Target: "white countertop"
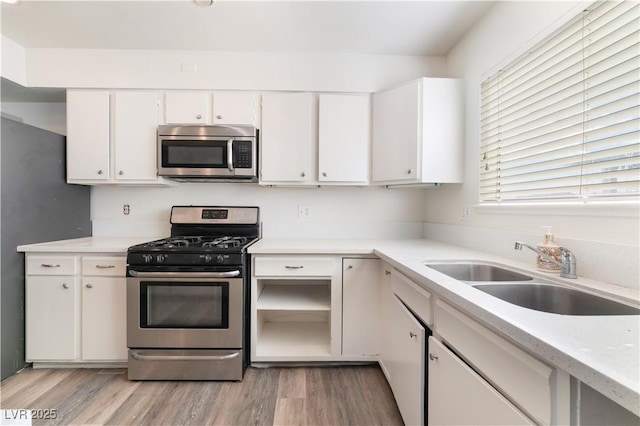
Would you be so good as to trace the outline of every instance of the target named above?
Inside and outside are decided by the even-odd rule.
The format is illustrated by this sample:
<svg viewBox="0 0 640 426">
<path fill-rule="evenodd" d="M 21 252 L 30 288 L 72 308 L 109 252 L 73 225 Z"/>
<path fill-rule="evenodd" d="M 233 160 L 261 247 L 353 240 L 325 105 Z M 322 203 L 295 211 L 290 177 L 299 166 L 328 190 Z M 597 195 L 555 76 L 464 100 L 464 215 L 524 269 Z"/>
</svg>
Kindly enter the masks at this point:
<svg viewBox="0 0 640 426">
<path fill-rule="evenodd" d="M 491 296 L 425 266 L 424 261 L 451 260 L 478 260 L 504 264 L 542 278 L 558 280 L 569 285 L 605 295 L 609 294 L 638 304 L 638 292 L 582 278 L 575 280 L 562 279 L 539 272 L 532 265 L 459 247 L 426 240 L 322 239 L 280 239 L 266 238 L 257 242 L 248 249 L 251 254 L 306 254 L 367 255 L 380 257 L 421 285 L 444 298 L 541 359 L 565 371 L 634 413 L 640 416 L 640 316 L 575 316 L 546 313 L 519 307 Z M 87 237 L 83 238 L 18 246 L 17 251 L 24 252 L 75 253 L 126 253 L 127 247 L 158 238 L 148 237 Z"/>
<path fill-rule="evenodd" d="M 575 280 L 564 279 L 537 271 L 534 266 L 468 249 L 424 240 L 350 240 L 328 239 L 262 239 L 249 248 L 251 254 L 302 254 L 375 255 L 388 262 L 421 285 L 444 298 L 541 359 L 560 368 L 634 413 L 640 416 L 640 316 L 577 316 L 546 313 L 520 307 L 493 297 L 425 266 L 424 261 L 451 260 L 477 260 L 504 264 L 540 278 L 557 280 L 571 286 L 588 290 L 603 295 L 612 295 L 638 304 L 637 292 L 582 278 Z"/>
<path fill-rule="evenodd" d="M 37 252 L 60 253 L 117 253 L 126 254 L 128 247 L 145 242 L 154 240 L 159 238 L 149 237 L 85 237 L 81 238 L 64 240 L 49 242 L 21 245 L 17 247 L 17 252 Z"/>
</svg>

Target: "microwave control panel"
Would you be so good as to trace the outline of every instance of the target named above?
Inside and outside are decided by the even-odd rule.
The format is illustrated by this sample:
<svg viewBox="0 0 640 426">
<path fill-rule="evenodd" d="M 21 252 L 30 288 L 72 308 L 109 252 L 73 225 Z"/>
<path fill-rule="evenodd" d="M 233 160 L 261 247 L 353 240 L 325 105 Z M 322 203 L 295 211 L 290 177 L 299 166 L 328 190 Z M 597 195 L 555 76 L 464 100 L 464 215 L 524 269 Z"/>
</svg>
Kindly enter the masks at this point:
<svg viewBox="0 0 640 426">
<path fill-rule="evenodd" d="M 252 141 L 233 141 L 233 163 L 234 167 L 239 168 L 252 168 L 253 166 Z"/>
</svg>

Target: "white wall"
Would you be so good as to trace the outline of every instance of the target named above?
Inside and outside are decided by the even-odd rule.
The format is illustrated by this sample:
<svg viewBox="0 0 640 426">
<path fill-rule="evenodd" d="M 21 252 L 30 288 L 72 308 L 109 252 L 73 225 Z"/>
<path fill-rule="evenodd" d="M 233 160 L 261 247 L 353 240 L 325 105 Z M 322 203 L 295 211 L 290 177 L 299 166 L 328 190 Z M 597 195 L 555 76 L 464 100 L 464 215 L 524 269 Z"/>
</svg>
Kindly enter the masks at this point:
<svg viewBox="0 0 640 426">
<path fill-rule="evenodd" d="M 130 50 L 51 49 L 29 49 L 26 56 L 28 85 L 36 87 L 198 89 L 269 91 L 273 90 L 351 92 L 373 92 L 401 82 L 424 76 L 438 77 L 446 74 L 446 65 L 444 57 L 393 56 L 389 55 L 285 53 Z M 197 71 L 182 71 L 183 67 Z"/>
<path fill-rule="evenodd" d="M 532 252 L 517 252 L 511 248 L 516 238 L 534 244 L 541 241 L 542 225 L 551 225 L 559 243 L 565 245 L 578 254 L 579 274 L 619 285 L 640 288 L 639 279 L 640 273 L 638 251 L 639 230 L 638 206 L 616 207 L 590 206 L 537 207 L 487 208 L 477 207 L 478 199 L 480 83 L 492 70 L 521 53 L 536 40 L 543 37 L 582 9 L 579 1 L 536 2 L 501 2 L 492 8 L 485 17 L 450 53 L 447 59 L 450 76 L 464 78 L 466 94 L 466 128 L 465 183 L 458 186 L 445 186 L 437 191 L 429 191 L 427 196 L 425 236 L 444 240 L 510 257 L 523 261 L 536 261 Z M 464 207 L 470 208 L 470 220 L 464 222 L 460 216 Z M 624 263 L 608 261 L 617 255 Z"/>
<path fill-rule="evenodd" d="M 2 113 L 11 118 L 29 125 L 47 130 L 62 135 L 66 135 L 66 103 L 58 102 L 2 102 L 0 106 Z"/>
<path fill-rule="evenodd" d="M 24 48 L 10 39 L 2 35 L 0 41 L 0 75 L 3 77 L 22 85 L 26 85 L 26 53 Z"/>
<path fill-rule="evenodd" d="M 355 188 L 342 187 L 298 188 L 261 187 L 256 184 L 238 183 L 181 183 L 174 187 L 165 188 L 127 187 L 106 186 L 92 188 L 91 207 L 93 234 L 108 236 L 168 236 L 170 207 L 174 205 L 238 205 L 259 206 L 263 228 L 263 237 L 357 238 L 421 238 L 425 203 L 424 191 L 413 189 Z M 310 206 L 310 218 L 298 219 L 298 206 Z M 123 204 L 130 205 L 130 215 L 123 215 Z"/>
</svg>

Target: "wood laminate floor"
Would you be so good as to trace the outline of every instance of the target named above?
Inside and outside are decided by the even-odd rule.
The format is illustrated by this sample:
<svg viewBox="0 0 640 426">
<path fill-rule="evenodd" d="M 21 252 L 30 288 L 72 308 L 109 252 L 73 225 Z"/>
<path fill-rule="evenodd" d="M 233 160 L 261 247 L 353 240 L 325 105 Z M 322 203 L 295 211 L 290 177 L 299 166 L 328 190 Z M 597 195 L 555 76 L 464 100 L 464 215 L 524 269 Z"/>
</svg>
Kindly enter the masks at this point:
<svg viewBox="0 0 640 426">
<path fill-rule="evenodd" d="M 5 409 L 33 409 L 56 410 L 56 419 L 34 419 L 33 424 L 79 425 L 83 424 L 142 425 L 403 425 L 402 420 L 391 391 L 380 368 L 374 365 L 350 367 L 247 368 L 243 382 L 128 381 L 125 369 L 26 369 L 0 383 L 0 408 Z"/>
</svg>

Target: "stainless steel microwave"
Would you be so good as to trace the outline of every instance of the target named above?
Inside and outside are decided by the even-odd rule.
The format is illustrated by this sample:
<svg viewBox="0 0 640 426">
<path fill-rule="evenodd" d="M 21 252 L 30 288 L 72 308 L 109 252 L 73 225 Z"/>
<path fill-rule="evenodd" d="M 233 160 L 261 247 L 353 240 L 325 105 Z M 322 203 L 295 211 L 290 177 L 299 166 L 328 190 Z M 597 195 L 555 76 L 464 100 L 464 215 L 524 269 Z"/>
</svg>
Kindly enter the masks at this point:
<svg viewBox="0 0 640 426">
<path fill-rule="evenodd" d="M 158 127 L 158 175 L 178 180 L 201 181 L 239 181 L 254 182 L 258 180 L 258 130 L 250 126 L 188 125 L 163 125 Z"/>
</svg>

